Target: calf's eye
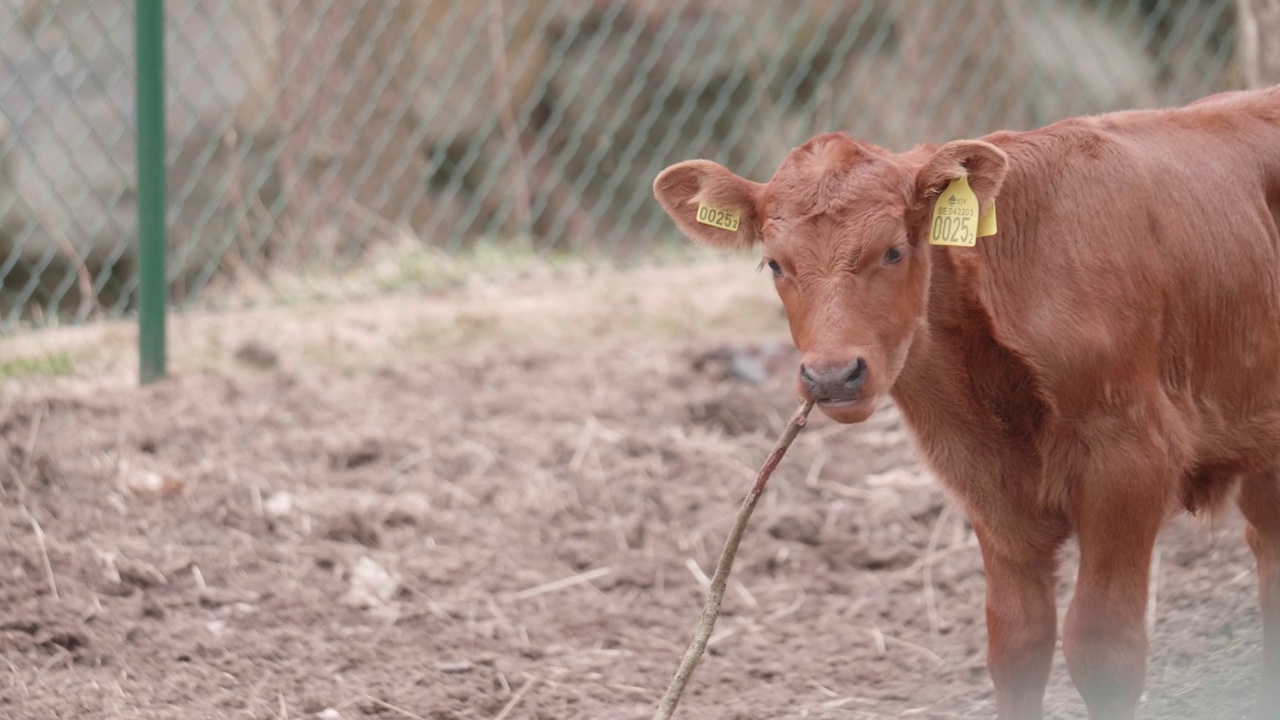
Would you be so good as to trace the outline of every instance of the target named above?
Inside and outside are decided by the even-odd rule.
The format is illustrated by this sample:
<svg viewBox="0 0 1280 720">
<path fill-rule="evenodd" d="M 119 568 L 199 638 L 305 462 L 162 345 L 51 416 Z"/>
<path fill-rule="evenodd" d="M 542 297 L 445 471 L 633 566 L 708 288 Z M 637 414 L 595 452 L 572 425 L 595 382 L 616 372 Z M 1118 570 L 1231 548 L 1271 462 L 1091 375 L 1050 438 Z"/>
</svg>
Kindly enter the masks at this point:
<svg viewBox="0 0 1280 720">
<path fill-rule="evenodd" d="M 896 247 L 892 247 L 885 251 L 883 258 L 884 265 L 891 265 L 896 263 L 902 259 L 902 252 Z"/>
<path fill-rule="evenodd" d="M 767 265 L 773 274 L 776 278 L 782 276 L 782 269 L 778 263 L 773 260 L 768 260 Z"/>
</svg>

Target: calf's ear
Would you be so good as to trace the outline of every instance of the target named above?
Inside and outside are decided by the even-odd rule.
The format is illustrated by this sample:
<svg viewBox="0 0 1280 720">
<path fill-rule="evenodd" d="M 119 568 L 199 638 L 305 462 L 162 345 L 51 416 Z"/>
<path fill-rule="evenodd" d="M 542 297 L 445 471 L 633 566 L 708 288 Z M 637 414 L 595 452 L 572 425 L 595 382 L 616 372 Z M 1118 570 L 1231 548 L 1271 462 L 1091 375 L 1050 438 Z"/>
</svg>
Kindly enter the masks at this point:
<svg viewBox="0 0 1280 720">
<path fill-rule="evenodd" d="M 653 185 L 655 197 L 682 232 L 694 241 L 710 246 L 726 248 L 747 248 L 761 239 L 758 205 L 764 185 L 744 179 L 716 163 L 708 160 L 690 160 L 670 166 L 657 175 Z"/>
<path fill-rule="evenodd" d="M 969 186 L 976 193 L 982 213 L 988 209 L 999 193 L 1008 170 L 1008 157 L 1003 150 L 989 143 L 976 140 L 958 140 L 947 143 L 940 147 L 918 172 L 916 178 L 916 193 L 919 200 L 930 203 L 953 181 L 961 177 L 967 177 Z"/>
</svg>

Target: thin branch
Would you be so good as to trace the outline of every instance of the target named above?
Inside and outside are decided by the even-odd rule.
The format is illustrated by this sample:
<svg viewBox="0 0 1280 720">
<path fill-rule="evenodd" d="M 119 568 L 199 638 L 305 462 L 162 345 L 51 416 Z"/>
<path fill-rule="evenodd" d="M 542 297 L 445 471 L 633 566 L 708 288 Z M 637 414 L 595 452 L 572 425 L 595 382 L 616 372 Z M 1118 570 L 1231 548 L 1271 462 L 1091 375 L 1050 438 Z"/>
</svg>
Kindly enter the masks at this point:
<svg viewBox="0 0 1280 720">
<path fill-rule="evenodd" d="M 928 658 L 938 665 L 942 665 L 946 662 L 933 651 L 925 646 L 898 638 L 881 634 L 882 638 L 881 642 L 885 642 L 894 644 L 904 648 L 912 650 Z"/>
<path fill-rule="evenodd" d="M 1245 86 L 1250 89 L 1261 87 L 1260 75 L 1259 28 L 1253 0 L 1237 0 L 1237 34 L 1238 40 L 1237 51 L 1239 66 L 1244 77 Z"/>
<path fill-rule="evenodd" d="M 235 220 L 237 240 L 224 249 L 221 260 L 226 263 L 230 272 L 235 274 L 248 264 L 244 259 L 244 252 L 252 246 L 252 232 L 248 222 L 249 208 L 245 196 L 242 174 L 237 150 L 238 134 L 234 128 L 229 128 L 221 137 L 221 149 L 230 167 L 230 178 L 223 200 L 232 206 L 226 209 L 231 213 Z"/>
<path fill-rule="evenodd" d="M 1161 550 L 1158 546 L 1153 553 L 1152 566 L 1149 576 L 1148 602 L 1146 610 L 1147 630 L 1148 635 L 1154 633 L 1156 623 L 1158 606 L 1158 595 L 1160 580 Z"/>
<path fill-rule="evenodd" d="M 552 592 L 595 580 L 613 572 L 612 567 L 603 567 L 539 585 L 516 593 L 513 597 L 517 599 L 525 599 L 547 593 Z"/>
<path fill-rule="evenodd" d="M 74 267 L 77 277 L 78 288 L 80 295 L 80 300 L 75 317 L 79 320 L 85 320 L 92 311 L 96 298 L 90 273 L 85 262 L 67 237 L 63 236 L 58 242 L 59 250 Z"/>
<path fill-rule="evenodd" d="M 708 598 L 692 643 L 688 649 L 660 704 L 653 720 L 670 720 L 684 691 L 706 648 L 718 617 L 733 563 L 748 522 L 773 472 L 806 422 L 813 405 L 813 401 L 805 401 L 798 409 L 760 470 L 754 485 L 742 503 L 735 523 L 726 542 L 712 579 Z"/>
<path fill-rule="evenodd" d="M 423 716 L 413 713 L 403 708 L 396 706 L 372 696 L 366 694 L 364 698 L 378 706 L 414 720 L 427 720 Z"/>
<path fill-rule="evenodd" d="M 936 521 L 930 536 L 924 557 L 923 577 L 924 591 L 931 634 L 937 637 L 941 624 L 939 614 L 937 610 L 936 597 L 932 571 L 933 563 L 932 559 L 935 555 L 941 531 L 945 524 L 949 519 L 949 505 L 944 505 Z"/>
<path fill-rule="evenodd" d="M 23 461 L 25 465 L 24 469 L 28 469 L 32 466 L 42 424 L 47 408 L 46 406 L 41 406 L 34 419 L 24 449 Z"/>
<path fill-rule="evenodd" d="M 494 720 L 504 720 L 519 703 L 535 683 L 539 679 L 535 676 L 527 680 L 495 717 Z"/>
<path fill-rule="evenodd" d="M 491 0 L 488 27 L 494 67 L 494 75 L 499 95 L 498 101 L 499 117 L 506 139 L 510 144 L 516 175 L 515 187 L 516 213 L 521 233 L 531 233 L 531 197 L 528 174 L 518 127 L 513 107 L 512 87 L 507 60 L 502 5 L 498 0 Z"/>
<path fill-rule="evenodd" d="M 45 539 L 45 535 L 41 527 L 34 516 L 24 508 L 24 511 L 35 535 L 36 539 L 41 555 L 52 597 L 56 602 L 60 602 L 60 598 Z"/>
<path fill-rule="evenodd" d="M 20 459 L 19 467 L 14 468 L 14 476 L 18 486 L 18 499 L 20 504 L 25 504 L 27 488 L 27 481 L 34 475 L 35 467 L 35 453 L 44 417 L 48 406 L 41 406 L 34 417 L 30 431 Z"/>
</svg>

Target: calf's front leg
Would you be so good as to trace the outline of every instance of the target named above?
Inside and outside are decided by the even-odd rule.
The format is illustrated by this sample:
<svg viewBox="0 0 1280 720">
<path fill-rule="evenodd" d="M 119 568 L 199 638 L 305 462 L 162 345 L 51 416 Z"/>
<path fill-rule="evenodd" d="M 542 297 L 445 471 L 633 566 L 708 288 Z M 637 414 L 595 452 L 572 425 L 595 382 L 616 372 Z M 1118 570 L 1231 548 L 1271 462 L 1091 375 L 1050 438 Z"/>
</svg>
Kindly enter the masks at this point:
<svg viewBox="0 0 1280 720">
<path fill-rule="evenodd" d="M 1041 547 L 1032 547 L 1019 539 L 993 535 L 975 522 L 975 529 L 982 552 L 986 579 L 986 618 L 988 637 L 988 669 L 992 677 L 998 720 L 1038 720 L 1042 718 L 1043 698 L 1051 669 L 1057 634 L 1057 620 L 1054 592 L 1057 550 L 1063 539 L 1057 536 Z"/>
<path fill-rule="evenodd" d="M 1164 517 L 1168 480 L 1166 454 L 1162 448 L 1116 443 L 1098 460 L 1105 471 L 1082 478 L 1076 490 L 1075 512 L 1080 558 L 1077 586 L 1065 619 L 1063 644 L 1068 670 L 1087 707 L 1092 720 L 1134 720 L 1144 685 L 1148 644 L 1145 621 L 1150 565 L 1153 547 Z"/>
</svg>

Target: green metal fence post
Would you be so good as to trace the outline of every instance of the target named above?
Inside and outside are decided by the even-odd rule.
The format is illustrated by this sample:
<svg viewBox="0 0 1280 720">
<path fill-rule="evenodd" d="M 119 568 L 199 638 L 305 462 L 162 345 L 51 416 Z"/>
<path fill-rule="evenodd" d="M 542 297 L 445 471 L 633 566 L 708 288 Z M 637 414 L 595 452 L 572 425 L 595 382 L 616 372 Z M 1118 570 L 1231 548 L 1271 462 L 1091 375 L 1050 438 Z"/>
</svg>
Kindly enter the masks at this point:
<svg viewBox="0 0 1280 720">
<path fill-rule="evenodd" d="M 136 0 L 136 65 L 139 232 L 139 333 L 140 383 L 147 384 L 163 378 L 166 373 L 166 270 L 165 265 L 166 237 L 166 199 L 164 69 L 164 41 L 163 0 Z"/>
</svg>

